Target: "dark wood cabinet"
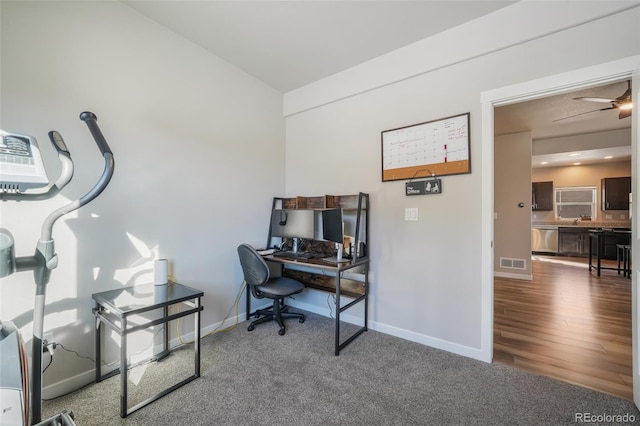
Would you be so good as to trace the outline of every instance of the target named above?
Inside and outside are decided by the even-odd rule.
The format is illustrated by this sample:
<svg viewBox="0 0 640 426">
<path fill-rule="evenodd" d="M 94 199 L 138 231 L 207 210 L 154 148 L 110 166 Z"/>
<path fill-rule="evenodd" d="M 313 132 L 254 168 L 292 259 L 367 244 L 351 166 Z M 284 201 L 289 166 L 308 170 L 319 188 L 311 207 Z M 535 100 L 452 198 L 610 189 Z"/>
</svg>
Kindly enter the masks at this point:
<svg viewBox="0 0 640 426">
<path fill-rule="evenodd" d="M 605 178 L 601 180 L 602 202 L 602 211 L 611 210 L 629 210 L 629 194 L 631 191 L 631 177 L 620 177 L 618 178 Z"/>
<path fill-rule="evenodd" d="M 561 228 L 559 230 L 558 237 L 559 253 L 564 255 L 584 257 L 588 256 L 589 250 L 589 230 L 586 228 Z"/>
<path fill-rule="evenodd" d="M 532 210 L 537 211 L 553 211 L 553 184 L 552 180 L 547 182 L 532 182 Z"/>
</svg>

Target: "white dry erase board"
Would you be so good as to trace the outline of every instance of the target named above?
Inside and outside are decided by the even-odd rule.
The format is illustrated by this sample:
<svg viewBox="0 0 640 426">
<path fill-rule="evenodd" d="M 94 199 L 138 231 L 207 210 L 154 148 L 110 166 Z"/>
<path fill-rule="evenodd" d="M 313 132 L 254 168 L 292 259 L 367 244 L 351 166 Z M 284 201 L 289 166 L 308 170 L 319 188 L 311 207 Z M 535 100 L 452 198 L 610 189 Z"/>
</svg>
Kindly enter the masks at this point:
<svg viewBox="0 0 640 426">
<path fill-rule="evenodd" d="M 382 147 L 382 181 L 388 181 L 457 174 L 471 173 L 469 123 L 470 113 L 463 114 L 389 130 L 381 131 Z"/>
</svg>

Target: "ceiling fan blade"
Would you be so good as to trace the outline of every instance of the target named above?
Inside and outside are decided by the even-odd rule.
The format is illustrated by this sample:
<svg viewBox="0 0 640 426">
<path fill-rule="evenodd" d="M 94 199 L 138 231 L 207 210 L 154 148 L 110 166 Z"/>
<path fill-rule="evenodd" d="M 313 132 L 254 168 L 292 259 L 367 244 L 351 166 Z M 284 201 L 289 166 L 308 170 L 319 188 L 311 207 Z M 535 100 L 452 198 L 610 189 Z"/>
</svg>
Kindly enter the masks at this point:
<svg viewBox="0 0 640 426">
<path fill-rule="evenodd" d="M 616 99 L 612 99 L 596 97 L 577 97 L 572 99 L 576 100 L 580 100 L 593 102 L 610 103 L 616 101 Z"/>
<path fill-rule="evenodd" d="M 622 119 L 628 117 L 632 115 L 632 110 L 630 109 L 620 109 L 619 118 L 620 119 Z"/>
<path fill-rule="evenodd" d="M 631 90 L 629 87 L 624 93 L 624 94 L 614 100 L 617 102 L 621 102 L 619 103 L 627 102 L 631 100 Z"/>
<path fill-rule="evenodd" d="M 587 114 L 595 112 L 603 111 L 608 110 L 616 109 L 616 108 L 612 106 L 613 107 L 604 108 L 596 110 L 590 111 L 585 112 L 569 116 L 554 120 L 552 121 L 555 122 L 571 118 Z"/>
</svg>

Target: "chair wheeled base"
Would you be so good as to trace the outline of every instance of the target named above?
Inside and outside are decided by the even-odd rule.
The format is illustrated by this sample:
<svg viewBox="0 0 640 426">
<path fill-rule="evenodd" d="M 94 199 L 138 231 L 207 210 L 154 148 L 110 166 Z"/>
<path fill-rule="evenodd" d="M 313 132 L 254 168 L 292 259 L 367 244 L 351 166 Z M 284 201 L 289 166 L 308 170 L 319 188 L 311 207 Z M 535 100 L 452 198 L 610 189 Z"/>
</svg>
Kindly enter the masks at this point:
<svg viewBox="0 0 640 426">
<path fill-rule="evenodd" d="M 282 319 L 291 318 L 298 318 L 300 323 L 304 323 L 305 319 L 305 315 L 301 313 L 288 312 L 288 306 L 278 300 L 274 300 L 273 307 L 266 309 L 261 309 L 257 310 L 251 315 L 258 319 L 255 319 L 247 328 L 248 331 L 253 331 L 256 325 L 274 320 L 279 326 L 279 335 L 285 335 L 285 327 Z"/>
</svg>

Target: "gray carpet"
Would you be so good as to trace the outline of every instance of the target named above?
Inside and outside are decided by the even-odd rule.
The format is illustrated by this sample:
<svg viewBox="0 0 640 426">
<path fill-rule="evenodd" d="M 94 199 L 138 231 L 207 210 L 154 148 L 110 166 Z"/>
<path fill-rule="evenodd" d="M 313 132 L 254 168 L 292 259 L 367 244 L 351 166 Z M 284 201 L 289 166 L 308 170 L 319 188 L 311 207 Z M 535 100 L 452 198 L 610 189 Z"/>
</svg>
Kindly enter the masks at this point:
<svg viewBox="0 0 640 426">
<path fill-rule="evenodd" d="M 640 414 L 632 402 L 498 364 L 487 364 L 370 330 L 360 336 L 337 357 L 333 355 L 334 324 L 332 319 L 309 313 L 304 325 L 289 319 L 286 336 L 279 336 L 274 323 L 260 325 L 252 332 L 246 332 L 246 322 L 231 331 L 210 335 L 202 340 L 202 364 L 201 377 L 124 419 L 119 418 L 119 375 L 43 404 L 43 418 L 51 416 L 65 409 L 74 411 L 76 425 L 431 425 L 550 425 L 576 424 L 576 413 L 604 416 L 633 416 L 638 424 Z M 138 385 L 130 384 L 133 404 L 136 398 L 146 398 L 177 377 L 186 377 L 193 372 L 193 349 L 189 346 L 177 350 L 162 362 L 150 364 L 130 375 L 141 380 Z"/>
</svg>

